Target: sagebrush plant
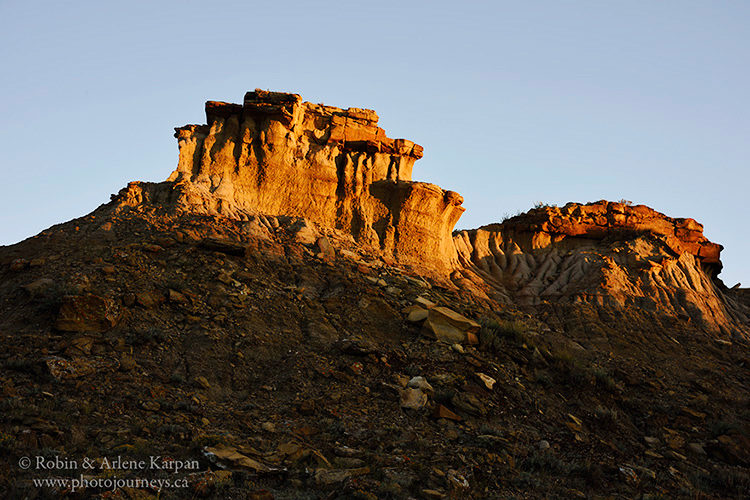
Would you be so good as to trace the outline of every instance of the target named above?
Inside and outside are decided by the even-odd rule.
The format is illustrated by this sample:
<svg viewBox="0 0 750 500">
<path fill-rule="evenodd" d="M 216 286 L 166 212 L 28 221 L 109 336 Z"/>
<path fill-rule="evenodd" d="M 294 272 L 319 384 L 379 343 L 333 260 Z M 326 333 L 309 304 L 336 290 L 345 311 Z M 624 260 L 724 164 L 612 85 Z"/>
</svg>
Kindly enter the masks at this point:
<svg viewBox="0 0 750 500">
<path fill-rule="evenodd" d="M 531 453 L 519 463 L 519 468 L 524 471 L 554 473 L 566 475 L 570 473 L 573 465 L 572 463 L 564 460 L 557 454 L 536 450 Z"/>
<path fill-rule="evenodd" d="M 33 297 L 33 301 L 37 304 L 41 313 L 57 313 L 66 296 L 75 295 L 79 294 L 79 290 L 66 283 L 53 282 L 50 286 L 43 290 Z"/>
<path fill-rule="evenodd" d="M 192 437 L 191 445 L 194 449 L 202 452 L 204 447 L 210 446 L 211 447 L 221 445 L 227 445 L 231 444 L 231 436 L 224 434 L 200 434 Z"/>
<path fill-rule="evenodd" d="M 184 291 L 187 287 L 186 280 L 182 279 L 173 279 L 175 278 L 167 280 L 165 284 L 166 289 L 171 289 L 180 292 Z"/>
<path fill-rule="evenodd" d="M 702 492 L 714 492 L 734 491 L 741 495 L 745 493 L 750 490 L 750 475 L 743 470 L 719 467 L 717 467 L 709 473 L 705 471 L 697 471 L 689 473 L 689 479 L 693 486 Z M 740 495 L 736 498 L 745 498 Z"/>
<path fill-rule="evenodd" d="M 709 431 L 713 438 L 723 435 L 740 434 L 741 432 L 741 425 L 737 422 L 723 419 L 712 421 L 709 425 Z"/>
<path fill-rule="evenodd" d="M 539 201 L 534 204 L 534 208 L 537 209 L 548 208 L 552 208 L 557 207 L 557 205 L 540 201 Z"/>
<path fill-rule="evenodd" d="M 552 384 L 552 380 L 547 372 L 543 371 L 536 371 L 534 374 L 533 381 L 541 386 L 545 388 L 549 388 Z"/>
<path fill-rule="evenodd" d="M 593 414 L 597 421 L 603 424 L 612 425 L 616 424 L 619 418 L 619 414 L 617 410 L 618 409 L 605 407 L 601 405 L 599 405 L 594 409 Z"/>
<path fill-rule="evenodd" d="M 594 377 L 589 368 L 575 355 L 570 350 L 557 351 L 553 353 L 551 366 L 557 373 L 563 377 L 564 382 L 574 385 L 590 384 L 594 381 Z"/>
<path fill-rule="evenodd" d="M 615 392 L 617 388 L 616 380 L 606 368 L 588 365 L 583 361 L 574 353 L 568 350 L 562 350 L 552 353 L 551 362 L 551 367 L 560 375 L 566 383 L 573 384 L 580 384 L 593 385 L 609 392 Z"/>
<path fill-rule="evenodd" d="M 600 367 L 596 367 L 592 369 L 596 385 L 610 392 L 615 391 L 617 387 L 614 379 L 610 373 L 604 368 Z"/>
<path fill-rule="evenodd" d="M 481 327 L 479 333 L 479 344 L 491 349 L 500 350 L 503 342 L 509 342 L 517 344 L 525 344 L 530 348 L 532 344 L 529 337 L 530 328 L 526 323 L 520 320 L 498 321 L 491 319 L 485 319 L 481 321 Z"/>
<path fill-rule="evenodd" d="M 504 213 L 501 218 L 501 224 L 513 218 L 524 214 L 525 213 L 521 210 L 517 210 L 516 212 L 511 214 L 512 213 L 506 212 Z"/>
<path fill-rule="evenodd" d="M 150 326 L 145 328 L 139 329 L 131 332 L 127 335 L 126 339 L 130 344 L 139 345 L 147 344 L 151 342 L 158 343 L 165 341 L 168 337 L 167 331 L 154 326 Z"/>
</svg>

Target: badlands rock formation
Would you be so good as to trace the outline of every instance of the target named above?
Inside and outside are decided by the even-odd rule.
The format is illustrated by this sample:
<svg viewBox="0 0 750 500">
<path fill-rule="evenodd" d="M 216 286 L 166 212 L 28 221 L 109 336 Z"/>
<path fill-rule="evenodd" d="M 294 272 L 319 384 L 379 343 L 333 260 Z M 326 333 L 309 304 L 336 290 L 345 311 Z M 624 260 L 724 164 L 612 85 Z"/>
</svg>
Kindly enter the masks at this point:
<svg viewBox="0 0 750 500">
<path fill-rule="evenodd" d="M 597 306 L 634 307 L 686 318 L 702 329 L 747 336 L 748 308 L 732 297 L 716 277 L 721 268 L 719 257 L 722 247 L 703 237 L 703 226 L 692 219 L 673 219 L 642 205 L 635 206 L 619 203 L 601 201 L 585 205 L 570 203 L 563 207 L 541 207 L 498 224 L 489 225 L 475 230 L 458 232 L 454 237 L 462 269 L 458 276 L 488 286 L 499 300 L 535 305 L 546 302 L 590 303 Z"/>
<path fill-rule="evenodd" d="M 437 278 L 450 276 L 454 284 L 481 298 L 531 305 L 547 302 L 586 303 L 601 307 L 634 307 L 689 320 L 702 329 L 747 337 L 750 308 L 741 294 L 728 291 L 716 277 L 721 269 L 720 246 L 705 239 L 702 226 L 692 219 L 672 219 L 647 207 L 601 201 L 585 205 L 572 203 L 561 208 L 544 206 L 505 222 L 450 234 L 463 211 L 461 195 L 432 184 L 411 181 L 413 163 L 423 155 L 422 147 L 408 140 L 387 138 L 374 111 L 356 108 L 344 109 L 301 101 L 300 95 L 257 90 L 246 94 L 242 105 L 210 101 L 206 103 L 207 125 L 189 125 L 175 129 L 180 151 L 177 169 L 161 184 L 134 182 L 116 196 L 112 205 L 119 211 L 151 205 L 189 214 L 207 214 L 251 221 L 256 215 L 304 218 L 323 228 L 351 237 L 356 243 L 417 272 Z"/>
<path fill-rule="evenodd" d="M 150 500 L 186 498 L 469 499 L 500 498 L 747 498 L 750 490 L 750 361 L 747 330 L 750 302 L 748 290 L 726 289 L 718 279 L 720 246 L 707 241 L 695 220 L 670 218 L 645 207 L 604 202 L 540 208 L 497 225 L 450 233 L 462 210 L 459 195 L 408 179 L 421 148 L 407 141 L 387 139 L 371 111 L 304 104 L 296 95 L 251 92 L 243 104 L 207 103 L 208 125 L 179 128 L 180 165 L 165 183 L 133 183 L 91 214 L 53 226 L 19 243 L 0 247 L 0 485 L 1 498 L 106 498 Z M 107 467 L 89 468 L 85 461 L 117 456 Z M 44 458 L 46 466 L 23 468 L 31 457 Z M 88 482 L 73 492 L 69 486 L 84 474 Z M 121 466 L 144 461 L 152 467 Z"/>
<path fill-rule="evenodd" d="M 175 129 L 180 151 L 178 167 L 164 184 L 133 183 L 118 195 L 118 205 L 137 206 L 144 202 L 172 206 L 183 212 L 223 215 L 243 219 L 253 214 L 305 217 L 319 225 L 348 233 L 360 244 L 369 245 L 403 264 L 443 271 L 456 262 L 450 233 L 463 211 L 461 195 L 432 184 L 410 181 L 414 162 L 423 156 L 422 147 L 406 139 L 390 139 L 377 124 L 379 118 L 373 110 L 354 108 L 344 109 L 301 101 L 300 95 L 257 90 L 247 93 L 242 105 L 210 101 L 206 103 L 207 125 L 189 125 Z"/>
</svg>

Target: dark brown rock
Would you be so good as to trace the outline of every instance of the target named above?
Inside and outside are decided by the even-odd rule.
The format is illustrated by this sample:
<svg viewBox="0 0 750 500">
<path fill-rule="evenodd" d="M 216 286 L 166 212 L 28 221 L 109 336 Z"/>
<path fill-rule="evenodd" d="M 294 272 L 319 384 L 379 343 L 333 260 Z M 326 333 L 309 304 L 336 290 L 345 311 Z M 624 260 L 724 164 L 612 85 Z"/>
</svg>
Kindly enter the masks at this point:
<svg viewBox="0 0 750 500">
<path fill-rule="evenodd" d="M 81 295 L 64 296 L 55 324 L 56 330 L 75 332 L 103 332 L 109 330 L 117 324 L 121 314 L 115 302 L 111 299 L 91 294 Z"/>
<path fill-rule="evenodd" d="M 224 253 L 229 255 L 244 256 L 248 246 L 243 243 L 227 239 L 209 237 L 202 240 L 200 246 L 208 250 Z"/>
</svg>

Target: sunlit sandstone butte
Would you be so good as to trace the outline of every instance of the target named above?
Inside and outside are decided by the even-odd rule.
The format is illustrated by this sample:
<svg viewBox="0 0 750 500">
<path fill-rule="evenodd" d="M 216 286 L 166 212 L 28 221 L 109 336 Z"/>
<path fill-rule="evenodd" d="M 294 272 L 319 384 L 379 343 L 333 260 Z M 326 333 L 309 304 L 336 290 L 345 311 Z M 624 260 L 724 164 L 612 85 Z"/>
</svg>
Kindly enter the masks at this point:
<svg viewBox="0 0 750 500">
<path fill-rule="evenodd" d="M 206 105 L 207 125 L 188 125 L 175 129 L 180 151 L 177 169 L 161 184 L 133 182 L 110 203 L 120 211 L 149 205 L 188 214 L 205 214 L 247 220 L 257 215 L 302 217 L 324 228 L 353 239 L 358 245 L 410 269 L 446 279 L 480 299 L 536 305 L 544 302 L 583 303 L 598 307 L 633 307 L 688 319 L 708 330 L 747 335 L 749 307 L 718 280 L 721 246 L 705 239 L 702 226 L 692 219 L 670 218 L 647 207 L 602 201 L 588 204 L 570 203 L 563 207 L 542 207 L 500 223 L 451 234 L 463 211 L 461 195 L 432 184 L 411 180 L 414 162 L 423 156 L 423 148 L 407 139 L 388 139 L 373 110 L 354 108 L 344 109 L 301 101 L 300 95 L 257 90 L 246 93 L 243 104 L 208 101 Z"/>
<path fill-rule="evenodd" d="M 378 249 L 402 263 L 444 270 L 456 259 L 450 233 L 463 211 L 461 196 L 432 184 L 411 181 L 413 164 L 423 153 L 422 147 L 408 140 L 388 138 L 377 124 L 378 117 L 375 111 L 355 108 L 343 109 L 303 101 L 299 95 L 257 90 L 246 94 L 243 105 L 210 101 L 206 103 L 207 125 L 189 125 L 175 129 L 180 151 L 178 167 L 168 179 L 174 185 L 151 191 L 151 196 L 166 197 L 185 211 L 224 215 L 239 218 L 254 214 L 285 215 L 306 218 L 321 226 L 348 233 L 358 242 Z M 139 198 L 141 186 L 132 186 L 132 196 Z"/>
</svg>

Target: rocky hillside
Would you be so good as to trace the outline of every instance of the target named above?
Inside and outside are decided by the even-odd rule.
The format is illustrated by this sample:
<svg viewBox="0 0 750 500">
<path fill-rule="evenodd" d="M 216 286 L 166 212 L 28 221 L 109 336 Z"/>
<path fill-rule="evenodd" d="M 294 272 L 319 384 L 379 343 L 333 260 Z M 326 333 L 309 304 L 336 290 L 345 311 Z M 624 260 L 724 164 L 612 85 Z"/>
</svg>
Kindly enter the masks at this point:
<svg viewBox="0 0 750 500">
<path fill-rule="evenodd" d="M 463 210 L 459 194 L 411 179 L 411 168 L 423 149 L 407 140 L 386 138 L 374 111 L 304 103 L 298 95 L 256 91 L 247 93 L 243 104 L 207 102 L 207 124 L 176 128 L 180 154 L 177 170 L 163 183 L 134 182 L 88 216 L 55 226 L 20 243 L 0 248 L 0 448 L 0 489 L 10 498 L 411 498 L 745 498 L 750 490 L 750 419 L 748 339 L 750 300 L 746 289 L 727 289 L 719 279 L 721 246 L 707 241 L 695 220 L 670 218 L 646 207 L 607 202 L 537 208 L 496 225 L 451 233 Z"/>
</svg>

